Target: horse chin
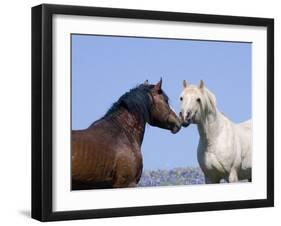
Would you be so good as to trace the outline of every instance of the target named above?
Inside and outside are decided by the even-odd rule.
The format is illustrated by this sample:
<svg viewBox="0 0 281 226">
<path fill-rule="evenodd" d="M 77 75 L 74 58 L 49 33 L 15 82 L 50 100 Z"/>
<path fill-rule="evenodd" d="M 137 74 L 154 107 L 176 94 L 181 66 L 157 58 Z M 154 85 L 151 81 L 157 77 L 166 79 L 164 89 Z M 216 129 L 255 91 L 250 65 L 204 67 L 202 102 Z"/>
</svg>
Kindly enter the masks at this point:
<svg viewBox="0 0 281 226">
<path fill-rule="evenodd" d="M 173 134 L 176 134 L 178 132 L 180 132 L 178 131 L 182 128 L 178 126 L 174 126 L 171 130 L 172 135 Z"/>
<path fill-rule="evenodd" d="M 189 126 L 191 123 L 191 121 L 186 122 L 186 121 L 182 123 L 182 127 L 186 127 L 185 128 Z"/>
</svg>

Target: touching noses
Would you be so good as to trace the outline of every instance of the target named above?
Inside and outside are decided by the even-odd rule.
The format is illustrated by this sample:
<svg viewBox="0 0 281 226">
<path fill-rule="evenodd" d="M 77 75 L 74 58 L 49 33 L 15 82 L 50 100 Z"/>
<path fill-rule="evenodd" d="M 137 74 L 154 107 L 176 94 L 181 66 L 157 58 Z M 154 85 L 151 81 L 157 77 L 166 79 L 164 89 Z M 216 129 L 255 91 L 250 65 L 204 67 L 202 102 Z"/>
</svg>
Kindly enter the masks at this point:
<svg viewBox="0 0 281 226">
<path fill-rule="evenodd" d="M 184 118 L 184 113 L 183 115 L 182 110 L 179 114 L 180 118 L 184 121 L 184 120 L 188 120 L 189 119 L 191 115 L 191 111 L 187 111 L 185 116 Z"/>
</svg>

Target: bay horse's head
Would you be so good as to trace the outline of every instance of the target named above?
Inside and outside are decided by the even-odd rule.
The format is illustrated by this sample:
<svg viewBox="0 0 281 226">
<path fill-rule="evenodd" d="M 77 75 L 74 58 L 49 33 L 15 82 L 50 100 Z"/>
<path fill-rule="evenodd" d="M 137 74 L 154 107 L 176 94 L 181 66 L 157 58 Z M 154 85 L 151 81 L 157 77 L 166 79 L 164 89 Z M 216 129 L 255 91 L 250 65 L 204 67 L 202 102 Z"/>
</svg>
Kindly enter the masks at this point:
<svg viewBox="0 0 281 226">
<path fill-rule="evenodd" d="M 170 130 L 173 133 L 177 133 L 181 128 L 181 121 L 177 114 L 173 111 L 169 105 L 168 98 L 168 97 L 162 89 L 162 77 L 159 82 L 155 85 L 149 85 L 147 80 L 144 84 L 150 87 L 150 92 L 151 102 L 150 115 L 148 123 L 153 126 L 156 126 L 161 128 Z"/>
</svg>

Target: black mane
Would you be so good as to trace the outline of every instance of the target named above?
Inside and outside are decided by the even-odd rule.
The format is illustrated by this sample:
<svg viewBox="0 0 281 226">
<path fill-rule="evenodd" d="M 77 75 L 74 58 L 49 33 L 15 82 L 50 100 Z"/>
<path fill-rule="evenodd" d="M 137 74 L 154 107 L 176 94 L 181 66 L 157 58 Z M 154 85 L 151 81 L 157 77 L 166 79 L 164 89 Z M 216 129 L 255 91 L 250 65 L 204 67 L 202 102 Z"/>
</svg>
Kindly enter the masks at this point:
<svg viewBox="0 0 281 226">
<path fill-rule="evenodd" d="M 147 85 L 141 84 L 122 95 L 117 102 L 115 102 L 105 115 L 104 118 L 111 115 L 116 112 L 122 107 L 126 108 L 129 112 L 138 114 L 138 115 L 142 116 L 145 121 L 149 121 L 150 113 L 150 109 L 152 104 L 150 99 L 149 94 L 154 85 Z"/>
<path fill-rule="evenodd" d="M 137 114 L 142 117 L 142 119 L 146 122 L 148 122 L 150 117 L 150 110 L 153 103 L 152 102 L 150 97 L 150 93 L 152 89 L 153 89 L 155 85 L 149 85 L 141 84 L 132 89 L 121 96 L 118 100 L 118 101 L 114 103 L 104 116 L 103 118 L 105 118 L 111 115 L 121 109 L 122 107 L 127 109 L 129 112 Z M 167 103 L 169 102 L 169 98 L 163 90 L 160 90 L 161 94 L 164 98 Z"/>
</svg>

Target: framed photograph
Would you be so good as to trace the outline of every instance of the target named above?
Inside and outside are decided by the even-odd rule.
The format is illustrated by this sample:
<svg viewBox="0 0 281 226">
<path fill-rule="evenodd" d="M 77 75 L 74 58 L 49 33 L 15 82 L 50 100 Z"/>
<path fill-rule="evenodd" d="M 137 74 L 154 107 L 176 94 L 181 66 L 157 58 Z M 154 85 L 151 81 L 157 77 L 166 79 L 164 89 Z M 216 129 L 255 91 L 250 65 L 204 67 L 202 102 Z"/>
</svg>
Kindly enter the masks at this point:
<svg viewBox="0 0 281 226">
<path fill-rule="evenodd" d="M 42 4 L 32 8 L 32 217 L 41 221 L 47 221 L 187 212 L 265 207 L 274 206 L 274 19 L 260 18 L 122 9 Z"/>
</svg>

